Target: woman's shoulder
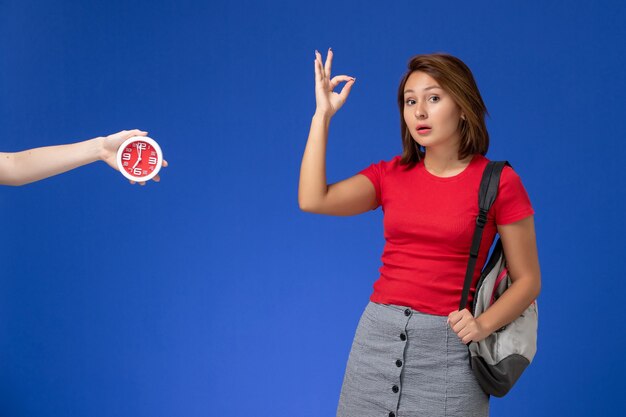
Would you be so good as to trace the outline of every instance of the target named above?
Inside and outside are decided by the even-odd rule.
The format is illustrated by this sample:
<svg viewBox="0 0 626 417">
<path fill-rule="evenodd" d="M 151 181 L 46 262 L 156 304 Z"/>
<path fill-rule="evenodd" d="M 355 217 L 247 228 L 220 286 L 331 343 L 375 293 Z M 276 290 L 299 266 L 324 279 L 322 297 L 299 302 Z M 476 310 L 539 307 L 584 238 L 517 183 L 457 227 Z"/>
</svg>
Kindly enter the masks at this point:
<svg viewBox="0 0 626 417">
<path fill-rule="evenodd" d="M 402 155 L 397 155 L 395 156 L 394 156 L 390 159 L 384 160 L 380 160 L 377 164 L 388 167 L 397 166 L 401 164 Z"/>
<path fill-rule="evenodd" d="M 403 163 L 402 165 L 402 157 L 401 155 L 397 155 L 392 158 L 386 161 L 381 161 L 385 166 L 387 172 L 392 171 L 398 170 L 400 168 L 404 167 Z"/>
<path fill-rule="evenodd" d="M 522 195 L 526 195 L 526 191 L 520 176 L 510 164 L 508 164 L 503 167 L 500 178 L 498 189 L 498 193 L 509 194 Z M 481 155 L 481 162 L 486 166 L 491 160 Z"/>
<path fill-rule="evenodd" d="M 401 161 L 402 157 L 399 155 L 387 160 L 380 160 L 379 162 L 375 162 L 369 165 L 365 170 L 375 170 L 380 173 L 384 173 L 395 170 L 401 165 Z"/>
<path fill-rule="evenodd" d="M 504 181 L 504 182 L 515 181 L 519 180 L 519 175 L 515 171 L 511 165 L 505 160 L 497 160 L 500 161 L 507 162 L 502 171 L 501 176 L 501 182 Z M 492 161 L 492 160 L 480 154 L 475 155 L 476 164 L 477 168 L 482 169 L 487 166 L 488 163 Z"/>
</svg>

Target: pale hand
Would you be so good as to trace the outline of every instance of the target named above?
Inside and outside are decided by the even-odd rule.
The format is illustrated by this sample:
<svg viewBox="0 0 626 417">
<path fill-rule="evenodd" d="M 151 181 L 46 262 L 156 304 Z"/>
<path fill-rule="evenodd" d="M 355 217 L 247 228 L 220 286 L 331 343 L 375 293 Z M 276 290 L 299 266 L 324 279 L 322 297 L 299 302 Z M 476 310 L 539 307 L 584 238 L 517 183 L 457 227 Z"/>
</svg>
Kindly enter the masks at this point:
<svg viewBox="0 0 626 417">
<path fill-rule="evenodd" d="M 464 344 L 467 344 L 473 341 L 476 342 L 480 341 L 486 338 L 489 334 L 486 329 L 484 329 L 480 322 L 475 318 L 473 316 L 469 310 L 465 309 L 459 311 L 458 310 L 451 312 L 448 316 L 448 323 Z"/>
<path fill-rule="evenodd" d="M 315 50 L 316 58 L 314 63 L 315 67 L 315 82 L 316 104 L 316 113 L 328 117 L 332 117 L 342 106 L 346 101 L 351 89 L 355 82 L 355 78 L 345 75 L 341 75 L 331 78 L 331 73 L 333 53 L 329 48 L 325 64 L 323 64 L 321 54 Z M 339 94 L 332 91 L 342 82 L 346 82 Z"/>
<path fill-rule="evenodd" d="M 147 132 L 136 129 L 132 130 L 126 130 L 104 137 L 102 141 L 101 159 L 114 169 L 119 171 L 117 164 L 117 152 L 121 144 L 127 139 L 136 136 L 147 136 Z M 158 174 L 152 179 L 158 183 L 161 180 Z M 168 165 L 167 161 L 163 159 L 162 167 L 167 167 Z M 145 185 L 145 182 L 140 182 L 140 185 Z M 131 184 L 135 184 L 135 181 L 130 181 Z"/>
</svg>

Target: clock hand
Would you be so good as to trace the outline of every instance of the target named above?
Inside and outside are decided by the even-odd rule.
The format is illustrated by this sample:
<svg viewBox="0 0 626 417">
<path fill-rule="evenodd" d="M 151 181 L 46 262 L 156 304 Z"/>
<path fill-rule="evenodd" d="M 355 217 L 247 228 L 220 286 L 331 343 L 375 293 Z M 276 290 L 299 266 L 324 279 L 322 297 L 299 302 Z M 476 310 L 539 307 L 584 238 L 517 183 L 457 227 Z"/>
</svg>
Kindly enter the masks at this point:
<svg viewBox="0 0 626 417">
<path fill-rule="evenodd" d="M 132 169 L 134 170 L 135 168 L 142 159 L 141 156 L 142 151 L 141 147 L 139 147 L 137 148 L 138 152 L 138 158 Z"/>
</svg>

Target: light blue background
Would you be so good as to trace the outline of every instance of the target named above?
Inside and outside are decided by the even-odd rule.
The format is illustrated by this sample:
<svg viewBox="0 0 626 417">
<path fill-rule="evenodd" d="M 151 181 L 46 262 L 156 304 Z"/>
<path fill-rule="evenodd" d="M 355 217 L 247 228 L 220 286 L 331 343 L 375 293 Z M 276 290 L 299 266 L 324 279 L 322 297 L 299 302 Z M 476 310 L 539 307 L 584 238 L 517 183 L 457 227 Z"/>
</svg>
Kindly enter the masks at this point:
<svg viewBox="0 0 626 417">
<path fill-rule="evenodd" d="M 333 218 L 300 212 L 296 201 L 299 166 L 314 109 L 313 50 L 335 50 L 335 72 L 358 77 L 350 98 L 332 121 L 328 151 L 328 176 L 331 183 L 352 175 L 373 162 L 393 157 L 401 151 L 395 93 L 410 56 L 442 50 L 462 58 L 472 69 L 490 113 L 491 159 L 508 159 L 521 176 L 535 208 L 543 287 L 539 302 L 539 350 L 534 362 L 508 397 L 492 400 L 492 416 L 616 416 L 625 413 L 626 333 L 624 323 L 624 174 L 626 7 L 623 1 L 430 2 L 146 1 L 0 1 L 0 151 L 11 151 L 76 141 L 131 128 L 145 129 L 160 143 L 171 166 L 163 171 L 161 184 L 132 186 L 102 162 L 28 186 L 0 188 L 2 231 L 0 235 L 0 416 L 272 416 L 333 416 L 355 326 L 377 276 L 383 244 L 381 210 L 352 218 Z"/>
</svg>

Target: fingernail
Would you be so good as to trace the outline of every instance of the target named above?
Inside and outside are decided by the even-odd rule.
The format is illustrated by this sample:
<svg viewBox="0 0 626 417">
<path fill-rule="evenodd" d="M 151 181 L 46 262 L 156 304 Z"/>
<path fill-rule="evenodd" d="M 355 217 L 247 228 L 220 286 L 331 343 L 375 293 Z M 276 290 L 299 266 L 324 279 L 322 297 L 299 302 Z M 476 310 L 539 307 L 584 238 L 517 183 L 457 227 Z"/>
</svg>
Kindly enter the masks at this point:
<svg viewBox="0 0 626 417">
<path fill-rule="evenodd" d="M 319 54 L 318 50 L 315 50 L 315 53 L 316 55 Z"/>
<path fill-rule="evenodd" d="M 329 51 L 332 51 L 332 49 L 333 48 L 329 47 Z"/>
</svg>

